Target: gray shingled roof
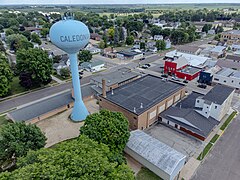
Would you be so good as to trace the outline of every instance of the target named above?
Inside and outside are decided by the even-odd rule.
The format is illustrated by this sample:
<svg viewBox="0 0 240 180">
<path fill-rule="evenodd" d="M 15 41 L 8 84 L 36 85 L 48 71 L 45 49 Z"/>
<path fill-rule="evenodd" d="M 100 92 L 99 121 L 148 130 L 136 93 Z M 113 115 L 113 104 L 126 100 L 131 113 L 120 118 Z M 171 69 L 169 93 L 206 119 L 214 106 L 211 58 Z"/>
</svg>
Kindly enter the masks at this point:
<svg viewBox="0 0 240 180">
<path fill-rule="evenodd" d="M 195 111 L 198 109 L 194 109 L 195 103 L 196 98 L 202 95 L 194 92 L 177 104 L 175 107 L 171 107 L 165 111 L 160 114 L 160 116 L 171 121 L 180 125 L 180 126 L 190 130 L 193 132 L 198 134 L 204 137 L 208 137 L 208 136 L 214 127 L 216 125 L 220 122 L 211 117 L 207 118 Z"/>
<path fill-rule="evenodd" d="M 113 72 L 107 74 L 103 74 L 96 77 L 93 77 L 92 80 L 97 82 L 102 83 L 102 79 L 105 79 L 106 81 L 106 85 L 109 86 L 119 83 L 123 82 L 136 77 L 140 75 L 139 73 L 133 72 L 132 73 L 131 69 L 127 68 L 121 68 Z"/>
<path fill-rule="evenodd" d="M 71 96 L 71 91 L 67 91 L 69 92 L 66 92 L 39 102 L 33 104 L 13 111 L 8 114 L 17 122 L 20 122 L 29 120 L 54 110 L 68 104 L 72 102 L 73 100 Z"/>
<path fill-rule="evenodd" d="M 203 99 L 206 100 L 210 101 L 211 102 L 221 105 L 227 98 L 235 89 L 234 88 L 223 85 L 218 84 L 206 94 Z"/>
<path fill-rule="evenodd" d="M 112 102 L 135 114 L 139 115 L 146 111 L 148 109 L 160 102 L 181 89 L 185 86 L 184 85 L 170 81 L 167 81 L 161 78 L 155 76 L 149 75 L 147 75 L 140 78 L 129 83 L 119 87 L 113 90 L 113 96 L 111 91 L 110 90 L 107 94 L 107 99 Z M 142 102 L 143 107 L 141 108 L 141 104 Z M 136 111 L 134 113 L 134 107 Z"/>
<path fill-rule="evenodd" d="M 13 111 L 8 113 L 16 122 L 20 122 L 29 120 L 35 118 L 39 116 L 47 113 L 61 107 L 73 102 L 73 100 L 71 94 L 71 90 L 68 91 L 57 95 L 40 101 L 35 103 Z M 94 92 L 91 87 L 91 85 L 86 85 L 81 87 L 83 99 L 84 97 L 88 97 L 94 94 Z"/>
</svg>

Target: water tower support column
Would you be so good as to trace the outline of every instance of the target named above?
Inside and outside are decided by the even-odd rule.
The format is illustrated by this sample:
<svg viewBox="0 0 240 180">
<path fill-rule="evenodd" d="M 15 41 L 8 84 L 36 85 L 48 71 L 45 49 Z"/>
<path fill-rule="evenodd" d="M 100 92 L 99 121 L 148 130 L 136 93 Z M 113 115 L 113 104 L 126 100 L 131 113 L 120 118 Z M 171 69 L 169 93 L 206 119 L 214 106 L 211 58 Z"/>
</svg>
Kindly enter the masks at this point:
<svg viewBox="0 0 240 180">
<path fill-rule="evenodd" d="M 83 102 L 82 97 L 80 86 L 80 82 L 78 68 L 77 54 L 75 53 L 73 54 L 69 54 L 70 61 L 70 65 L 72 76 L 72 82 L 74 93 L 74 98 L 75 100 L 73 110 L 71 115 L 71 119 L 75 121 L 81 121 L 85 120 L 88 114 L 89 114 L 88 111 Z"/>
</svg>

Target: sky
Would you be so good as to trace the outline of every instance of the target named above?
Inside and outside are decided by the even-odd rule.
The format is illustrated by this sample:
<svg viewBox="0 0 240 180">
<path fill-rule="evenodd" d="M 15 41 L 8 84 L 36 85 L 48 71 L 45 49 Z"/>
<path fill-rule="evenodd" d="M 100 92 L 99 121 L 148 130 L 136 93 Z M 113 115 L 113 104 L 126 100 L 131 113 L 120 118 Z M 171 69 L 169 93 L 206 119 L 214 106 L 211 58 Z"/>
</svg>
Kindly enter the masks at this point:
<svg viewBox="0 0 240 180">
<path fill-rule="evenodd" d="M 18 4 L 137 4 L 161 4 L 180 3 L 240 3 L 240 0 L 0 0 L 0 5 L 11 4 L 11 5 Z"/>
</svg>

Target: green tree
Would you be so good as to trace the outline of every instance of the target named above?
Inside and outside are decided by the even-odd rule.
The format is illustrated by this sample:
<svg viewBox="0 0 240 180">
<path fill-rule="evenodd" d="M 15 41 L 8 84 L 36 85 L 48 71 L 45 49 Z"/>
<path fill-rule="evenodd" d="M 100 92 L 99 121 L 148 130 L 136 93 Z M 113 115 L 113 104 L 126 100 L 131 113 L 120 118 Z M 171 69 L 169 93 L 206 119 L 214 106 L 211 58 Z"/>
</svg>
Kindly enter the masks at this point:
<svg viewBox="0 0 240 180">
<path fill-rule="evenodd" d="M 90 51 L 86 50 L 81 50 L 78 54 L 79 64 L 83 63 L 84 62 L 90 62 L 92 58 L 92 53 L 91 55 Z"/>
<path fill-rule="evenodd" d="M 27 38 L 27 40 L 29 40 L 30 42 L 31 38 L 31 32 L 29 31 L 24 31 L 19 33 L 21 34 Z"/>
<path fill-rule="evenodd" d="M 22 72 L 31 74 L 31 79 L 33 80 L 33 84 L 35 85 L 39 85 L 43 84 L 45 85 L 51 82 L 52 65 L 52 61 L 53 60 L 49 59 L 47 52 L 40 49 L 35 49 L 31 48 L 27 50 L 23 49 L 18 51 L 17 54 L 17 68 L 18 72 Z"/>
<path fill-rule="evenodd" d="M 109 146 L 110 150 L 118 152 L 122 152 L 126 145 L 130 136 L 128 121 L 123 115 L 122 113 L 116 112 L 111 112 L 107 110 L 102 110 L 98 113 L 95 113 L 87 117 L 84 124 L 85 125 L 80 128 L 80 133 L 86 135 L 90 138 L 98 142 L 99 142 L 103 143 Z"/>
<path fill-rule="evenodd" d="M 144 42 L 140 42 L 140 49 L 144 49 L 145 51 L 146 46 Z"/>
<path fill-rule="evenodd" d="M 157 40 L 156 42 L 156 46 L 157 50 L 165 50 L 166 48 L 166 44 L 164 40 Z"/>
<path fill-rule="evenodd" d="M 12 81 L 13 75 L 13 74 L 8 63 L 8 61 L 6 57 L 1 53 L 0 54 L 0 97 L 6 96 L 10 91 L 10 82 Z"/>
<path fill-rule="evenodd" d="M 27 156 L 19 159 L 17 164 L 19 168 L 12 172 L 5 172 L 0 174 L 0 179 L 5 180 L 35 179 L 47 179 L 51 180 L 60 179 L 66 179 L 99 180 L 106 179 L 127 180 L 135 180 L 133 173 L 127 165 L 125 164 L 118 165 L 118 164 L 109 160 L 109 154 L 111 154 L 109 149 L 106 145 L 98 143 L 90 139 L 83 135 L 82 135 L 76 139 L 60 143 L 53 149 L 43 149 L 36 151 L 30 151 Z"/>
<path fill-rule="evenodd" d="M 98 45 L 100 49 L 104 49 L 105 47 L 105 42 L 104 41 L 100 41 L 99 45 Z"/>
<path fill-rule="evenodd" d="M 134 42 L 134 36 L 130 35 L 132 36 L 127 36 L 126 39 L 126 44 L 128 45 L 132 45 Z"/>
<path fill-rule="evenodd" d="M 70 70 L 67 68 L 63 68 L 61 69 L 60 70 L 60 75 L 65 78 L 70 77 Z"/>
<path fill-rule="evenodd" d="M 48 37 L 47 36 L 48 33 L 49 35 L 49 28 L 42 28 L 40 32 L 41 36 L 44 38 Z"/>
<path fill-rule="evenodd" d="M 214 36 L 214 40 L 220 41 L 221 34 L 217 34 Z"/>
<path fill-rule="evenodd" d="M 10 47 L 10 49 L 16 51 L 20 49 L 25 49 L 32 48 L 33 46 L 33 44 L 28 41 L 26 37 L 20 34 L 14 34 L 7 36 L 7 43 Z"/>
<path fill-rule="evenodd" d="M 32 32 L 31 37 L 32 42 L 36 43 L 40 45 L 42 44 L 40 37 L 35 33 L 33 33 Z"/>
<path fill-rule="evenodd" d="M 114 38 L 115 30 L 113 28 L 109 28 L 107 32 L 107 35 L 110 41 L 111 39 L 111 42 Z"/>
<path fill-rule="evenodd" d="M 14 34 L 14 31 L 10 28 L 9 28 L 5 30 L 6 36 L 8 36 Z"/>
<path fill-rule="evenodd" d="M 1 143 L 0 150 L 0 164 L 6 161 L 7 160 L 12 160 L 19 157 L 27 155 L 28 150 L 36 150 L 41 148 L 45 146 L 46 142 L 46 138 L 39 128 L 35 125 L 30 124 L 28 126 L 24 123 L 10 123 L 3 126 L 2 127 L 0 133 L 0 145 Z"/>
<path fill-rule="evenodd" d="M 3 52 L 5 53 L 6 50 L 2 41 L 0 39 L 0 53 Z"/>
<path fill-rule="evenodd" d="M 202 29 L 202 32 L 204 32 L 208 33 L 209 29 L 210 31 L 212 27 L 212 24 L 205 24 Z"/>
</svg>

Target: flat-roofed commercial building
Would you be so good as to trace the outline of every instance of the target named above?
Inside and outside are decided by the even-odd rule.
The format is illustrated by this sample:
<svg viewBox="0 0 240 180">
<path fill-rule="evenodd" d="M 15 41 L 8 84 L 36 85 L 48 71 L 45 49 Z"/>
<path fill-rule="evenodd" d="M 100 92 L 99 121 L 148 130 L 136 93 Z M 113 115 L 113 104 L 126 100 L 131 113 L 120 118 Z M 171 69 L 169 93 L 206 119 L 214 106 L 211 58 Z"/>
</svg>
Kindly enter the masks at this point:
<svg viewBox="0 0 240 180">
<path fill-rule="evenodd" d="M 164 180 L 173 180 L 178 177 L 177 176 L 183 167 L 186 161 L 186 156 L 184 155 L 160 141 L 139 130 L 135 130 L 137 131 L 132 131 L 128 142 L 126 146 L 124 151 L 133 158 L 144 166 L 151 170 L 153 172 L 157 175 Z"/>
<path fill-rule="evenodd" d="M 234 88 L 238 88 L 239 90 L 240 86 L 240 71 L 235 70 L 228 68 L 223 68 L 215 74 L 213 76 L 213 82 L 220 84 L 226 85 Z"/>
<path fill-rule="evenodd" d="M 94 77 L 90 80 L 92 84 L 94 84 L 95 85 L 91 87 L 98 92 L 102 92 L 102 80 L 103 78 L 106 82 L 106 91 L 109 91 L 127 83 L 128 83 L 140 77 L 140 74 L 136 72 L 133 72 L 131 69 L 127 68 L 121 68 L 117 70 L 106 74 L 104 74 Z"/>
<path fill-rule="evenodd" d="M 185 86 L 182 84 L 164 80 L 164 79 L 151 75 L 147 75 L 140 78 L 106 93 L 102 92 L 104 94 L 99 96 L 99 104 L 101 109 L 108 109 L 112 111 L 122 112 L 128 119 L 130 125 L 130 129 L 134 130 L 137 129 L 143 129 L 147 128 L 158 120 L 158 115 L 165 110 L 185 96 Z"/>
<path fill-rule="evenodd" d="M 221 37 L 221 41 L 225 41 L 229 43 L 230 44 L 231 44 L 235 43 L 240 42 L 240 30 L 232 30 L 228 31 L 222 32 Z"/>
</svg>

